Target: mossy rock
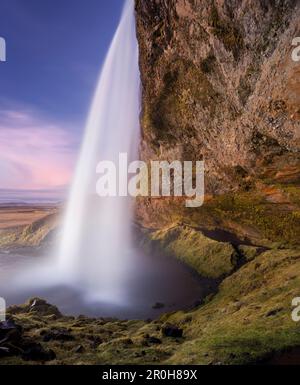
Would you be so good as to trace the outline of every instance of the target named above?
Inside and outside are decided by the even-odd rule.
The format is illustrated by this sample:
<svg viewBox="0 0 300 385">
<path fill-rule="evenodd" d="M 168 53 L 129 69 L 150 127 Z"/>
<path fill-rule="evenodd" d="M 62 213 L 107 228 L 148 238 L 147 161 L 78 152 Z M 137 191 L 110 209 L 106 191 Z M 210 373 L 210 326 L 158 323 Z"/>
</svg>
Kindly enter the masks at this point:
<svg viewBox="0 0 300 385">
<path fill-rule="evenodd" d="M 238 248 L 240 252 L 247 263 L 248 262 L 254 260 L 256 257 L 260 252 L 261 248 L 253 246 L 245 245 L 239 245 Z"/>
<path fill-rule="evenodd" d="M 202 276 L 210 278 L 220 278 L 228 275 L 234 271 L 238 264 L 239 256 L 234 247 L 229 243 L 219 242 L 206 237 L 200 231 L 188 226 L 177 226 L 175 227 L 159 231 L 150 235 L 153 242 L 167 252 L 194 269 Z"/>
<path fill-rule="evenodd" d="M 299 325 L 291 320 L 291 302 L 293 298 L 299 296 L 300 256 L 300 249 L 296 250 L 271 250 L 261 254 L 223 281 L 216 296 L 208 303 L 191 313 L 177 313 L 164 318 L 165 322 L 179 323 L 191 315 L 192 319 L 190 323 L 186 324 L 184 333 L 187 338 L 186 342 L 182 344 L 166 363 L 173 364 L 242 364 L 257 363 L 270 360 L 276 354 L 292 349 L 300 344 Z"/>
</svg>

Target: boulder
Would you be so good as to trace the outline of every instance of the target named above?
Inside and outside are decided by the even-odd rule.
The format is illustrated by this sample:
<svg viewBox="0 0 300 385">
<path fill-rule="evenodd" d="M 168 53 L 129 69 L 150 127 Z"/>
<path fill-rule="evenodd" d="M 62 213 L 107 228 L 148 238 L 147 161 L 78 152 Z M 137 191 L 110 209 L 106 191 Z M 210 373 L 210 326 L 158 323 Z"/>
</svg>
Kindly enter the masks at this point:
<svg viewBox="0 0 300 385">
<path fill-rule="evenodd" d="M 47 331 L 43 333 L 43 341 L 46 342 L 55 341 L 59 341 L 63 342 L 72 341 L 75 339 L 74 337 L 68 330 L 64 329 L 55 329 L 53 330 Z"/>
<path fill-rule="evenodd" d="M 63 317 L 57 307 L 47 303 L 45 300 L 38 298 L 31 298 L 25 305 L 19 306 L 13 306 L 8 309 L 9 314 L 14 315 L 14 314 L 29 313 L 35 313 L 41 316 L 47 316 L 52 317 L 56 319 L 62 318 Z"/>
<path fill-rule="evenodd" d="M 56 355 L 54 351 L 50 349 L 48 350 L 44 349 L 41 344 L 35 343 L 31 343 L 26 346 L 26 347 L 22 355 L 22 359 L 26 361 L 43 361 L 41 362 L 51 361 L 55 359 Z"/>
</svg>

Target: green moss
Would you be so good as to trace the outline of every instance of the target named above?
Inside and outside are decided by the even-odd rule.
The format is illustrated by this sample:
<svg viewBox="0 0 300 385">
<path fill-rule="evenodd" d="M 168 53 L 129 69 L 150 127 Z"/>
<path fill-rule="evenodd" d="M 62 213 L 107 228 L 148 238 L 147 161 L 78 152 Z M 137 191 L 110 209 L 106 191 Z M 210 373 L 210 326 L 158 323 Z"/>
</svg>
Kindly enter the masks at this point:
<svg viewBox="0 0 300 385">
<path fill-rule="evenodd" d="M 279 189 L 280 187 L 288 196 L 292 203 L 300 207 L 300 188 L 299 186 L 291 185 L 277 185 Z"/>
<path fill-rule="evenodd" d="M 247 262 L 254 260 L 257 256 L 259 254 L 260 250 L 258 247 L 246 245 L 239 245 L 238 247 L 239 251 L 243 257 Z"/>
<path fill-rule="evenodd" d="M 300 236 L 300 221 L 298 217 L 294 215 L 293 211 L 289 210 L 285 207 L 267 202 L 263 196 L 257 193 L 249 192 L 250 193 L 234 194 L 229 194 L 225 196 L 217 198 L 215 203 L 214 208 L 222 218 L 234 220 L 240 223 L 254 227 L 260 232 L 263 238 L 268 239 L 273 242 L 279 242 L 286 245 L 299 244 Z"/>
<path fill-rule="evenodd" d="M 300 268 L 300 250 L 284 250 L 278 251 L 272 250 L 262 254 L 225 280 L 220 287 L 219 292 L 209 303 L 192 313 L 192 321 L 185 328 L 185 335 L 188 336 L 188 341 L 182 345 L 170 359 L 167 363 L 192 364 L 203 364 L 214 363 L 235 364 L 256 363 L 264 359 L 272 357 L 275 352 L 279 352 L 298 346 L 300 342 L 300 337 L 298 331 L 298 325 L 291 320 L 291 301 L 299 292 L 299 278 Z M 170 322 L 179 322 L 190 315 L 177 313 L 166 318 Z"/>
<path fill-rule="evenodd" d="M 237 266 L 239 257 L 234 248 L 231 244 L 219 242 L 213 240 L 206 237 L 200 232 L 192 228 L 185 226 L 177 226 L 172 228 L 156 232 L 151 235 L 151 239 L 158 244 L 161 249 L 177 258 L 194 269 L 201 275 L 210 278 L 220 278 L 229 275 Z"/>
</svg>

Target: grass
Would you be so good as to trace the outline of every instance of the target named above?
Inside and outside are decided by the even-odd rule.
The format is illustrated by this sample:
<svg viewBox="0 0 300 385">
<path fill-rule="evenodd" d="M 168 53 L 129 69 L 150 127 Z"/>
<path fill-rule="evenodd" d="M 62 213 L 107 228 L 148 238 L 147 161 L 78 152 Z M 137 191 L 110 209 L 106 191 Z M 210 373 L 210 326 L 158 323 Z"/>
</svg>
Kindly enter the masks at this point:
<svg viewBox="0 0 300 385">
<path fill-rule="evenodd" d="M 285 205 L 278 205 L 267 202 L 262 195 L 250 192 L 241 194 L 227 194 L 229 195 L 217 199 L 216 208 L 213 209 L 217 210 L 221 218 L 229 218 L 238 221 L 242 224 L 248 225 L 256 228 L 262 235 L 262 237 L 267 239 L 274 243 L 278 243 L 283 246 L 299 244 L 300 240 L 300 220 L 295 214 L 298 210 L 288 210 Z"/>
<path fill-rule="evenodd" d="M 172 363 L 212 363 L 239 364 L 257 362 L 266 358 L 275 352 L 279 352 L 300 345 L 300 339 L 298 325 L 291 320 L 291 300 L 299 294 L 300 250 L 282 250 L 280 251 L 269 251 L 261 255 L 225 280 L 221 286 L 219 292 L 211 302 L 191 313 L 193 321 L 187 326 L 186 333 L 189 337 L 189 341 L 184 344 L 168 362 Z M 179 322 L 188 314 L 181 314 L 165 317 L 170 322 Z"/>
</svg>

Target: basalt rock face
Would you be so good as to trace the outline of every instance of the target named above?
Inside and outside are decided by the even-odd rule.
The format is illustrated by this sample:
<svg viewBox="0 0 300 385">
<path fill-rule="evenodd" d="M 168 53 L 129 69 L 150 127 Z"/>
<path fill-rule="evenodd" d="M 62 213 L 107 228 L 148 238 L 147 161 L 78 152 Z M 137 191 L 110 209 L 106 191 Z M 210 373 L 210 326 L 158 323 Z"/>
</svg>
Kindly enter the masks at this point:
<svg viewBox="0 0 300 385">
<path fill-rule="evenodd" d="M 258 180 L 271 179 L 275 181 L 279 174 L 299 181 L 300 123 L 300 63 L 292 60 L 292 40 L 300 34 L 300 2 L 295 0 L 136 0 L 137 30 L 140 49 L 140 65 L 142 81 L 142 133 L 141 154 L 142 160 L 206 160 L 206 192 L 212 195 L 253 188 Z M 144 201 L 141 216 L 147 216 L 147 206 Z"/>
</svg>

